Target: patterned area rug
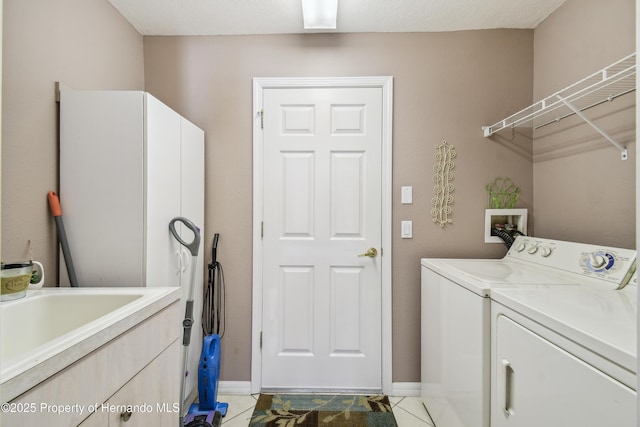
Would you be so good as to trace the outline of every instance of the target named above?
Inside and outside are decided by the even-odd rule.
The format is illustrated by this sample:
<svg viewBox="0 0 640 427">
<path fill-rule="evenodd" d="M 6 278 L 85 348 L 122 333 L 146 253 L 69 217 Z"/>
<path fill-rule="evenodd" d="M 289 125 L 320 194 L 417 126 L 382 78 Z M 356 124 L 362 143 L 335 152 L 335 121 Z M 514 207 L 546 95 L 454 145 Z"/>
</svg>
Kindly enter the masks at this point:
<svg viewBox="0 0 640 427">
<path fill-rule="evenodd" d="M 384 395 L 367 396 L 363 395 L 329 395 L 307 394 L 261 394 L 254 410 L 249 427 L 393 427 L 397 427 L 388 397 Z"/>
</svg>

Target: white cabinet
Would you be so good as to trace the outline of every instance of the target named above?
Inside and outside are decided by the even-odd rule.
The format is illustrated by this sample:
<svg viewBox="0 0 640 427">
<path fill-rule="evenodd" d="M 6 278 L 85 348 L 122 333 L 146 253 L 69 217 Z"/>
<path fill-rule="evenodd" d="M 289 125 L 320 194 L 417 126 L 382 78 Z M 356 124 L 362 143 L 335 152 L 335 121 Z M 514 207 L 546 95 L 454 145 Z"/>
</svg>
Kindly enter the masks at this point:
<svg viewBox="0 0 640 427">
<path fill-rule="evenodd" d="M 137 91 L 80 91 L 63 89 L 60 94 L 60 198 L 65 226 L 79 286 L 183 286 L 183 304 L 188 294 L 191 256 L 172 236 L 168 227 L 172 218 L 182 216 L 189 219 L 204 232 L 204 132 L 148 93 Z M 203 267 L 204 263 L 203 238 L 197 260 L 194 296 L 194 321 L 188 367 L 189 372 L 196 372 L 202 339 L 200 315 L 202 308 Z M 61 255 L 60 284 L 68 284 L 68 277 Z M 186 388 L 187 392 L 195 389 L 197 375 L 190 375 Z M 192 240 L 193 234 L 187 229 L 180 231 L 187 242 Z"/>
<path fill-rule="evenodd" d="M 175 364 L 180 354 L 180 341 L 176 341 L 173 345 L 162 353 L 146 367 L 127 383 L 107 401 L 98 406 L 95 412 L 82 422 L 78 427 L 133 427 L 160 426 L 173 427 L 179 423 L 179 406 L 176 400 L 179 390 L 178 380 L 159 381 L 169 373 L 176 372 Z"/>
<path fill-rule="evenodd" d="M 175 365 L 180 355 L 180 342 L 176 341 L 172 346 L 167 349 L 132 379 L 107 401 L 105 407 L 109 418 L 108 427 L 162 426 L 173 427 L 179 423 L 179 405 L 175 398 L 179 393 L 179 384 L 178 377 L 173 376 L 174 380 L 168 379 L 163 382 L 164 377 L 179 371 Z M 158 385 L 162 381 L 165 386 L 159 387 Z"/>
<path fill-rule="evenodd" d="M 65 226 L 80 286 L 176 286 L 180 284 L 180 249 L 168 230 L 169 221 L 176 216 L 186 216 L 202 229 L 204 220 L 204 132 L 148 93 L 131 91 L 84 91 L 62 90 L 60 100 L 60 196 Z M 61 283 L 68 285 L 66 271 L 61 271 Z M 185 275 L 182 281 L 189 281 L 189 276 Z"/>
<path fill-rule="evenodd" d="M 636 392 L 541 336 L 504 315 L 499 315 L 495 318 L 494 331 L 494 353 L 492 359 L 492 398 L 491 427 L 515 426 L 520 427 L 564 427 L 568 426 L 595 427 L 607 426 L 628 427 L 635 426 Z"/>
</svg>

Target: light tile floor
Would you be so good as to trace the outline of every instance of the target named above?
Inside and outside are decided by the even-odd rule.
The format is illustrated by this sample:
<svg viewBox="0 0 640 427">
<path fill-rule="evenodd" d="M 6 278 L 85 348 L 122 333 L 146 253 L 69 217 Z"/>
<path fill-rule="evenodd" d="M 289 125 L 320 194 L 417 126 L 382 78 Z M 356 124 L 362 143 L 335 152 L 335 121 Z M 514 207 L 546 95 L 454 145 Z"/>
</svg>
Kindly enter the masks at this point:
<svg viewBox="0 0 640 427">
<path fill-rule="evenodd" d="M 433 424 L 423 405 L 419 397 L 389 397 L 398 427 L 432 427 Z M 225 427 L 247 427 L 251 418 L 256 403 L 259 395 L 218 395 L 218 401 L 229 403 L 229 409 L 221 424 Z"/>
</svg>

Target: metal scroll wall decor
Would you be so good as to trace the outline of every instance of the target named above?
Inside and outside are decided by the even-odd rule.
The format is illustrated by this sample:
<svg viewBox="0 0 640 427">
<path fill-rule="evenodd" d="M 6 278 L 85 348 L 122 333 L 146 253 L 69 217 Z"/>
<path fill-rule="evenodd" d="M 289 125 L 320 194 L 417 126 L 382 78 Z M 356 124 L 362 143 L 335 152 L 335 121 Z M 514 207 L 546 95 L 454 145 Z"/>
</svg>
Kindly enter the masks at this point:
<svg viewBox="0 0 640 427">
<path fill-rule="evenodd" d="M 453 172 L 454 164 L 453 160 L 456 156 L 456 152 L 453 146 L 444 141 L 439 145 L 434 146 L 436 151 L 433 178 L 434 184 L 434 192 L 435 196 L 432 199 L 432 206 L 431 213 L 433 218 L 433 222 L 443 227 L 447 224 L 451 224 L 453 220 L 449 217 L 452 212 L 451 205 L 453 201 L 453 196 L 454 186 L 451 182 L 453 179 Z"/>
</svg>

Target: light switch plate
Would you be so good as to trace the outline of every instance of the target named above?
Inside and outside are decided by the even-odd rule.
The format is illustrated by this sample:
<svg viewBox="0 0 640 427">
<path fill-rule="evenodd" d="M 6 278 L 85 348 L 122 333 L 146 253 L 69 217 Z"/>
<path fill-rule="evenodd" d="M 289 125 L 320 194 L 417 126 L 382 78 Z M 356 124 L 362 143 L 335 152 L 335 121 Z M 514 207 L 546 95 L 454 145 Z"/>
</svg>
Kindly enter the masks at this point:
<svg viewBox="0 0 640 427">
<path fill-rule="evenodd" d="M 412 186 L 405 186 L 401 187 L 401 203 L 404 204 L 412 204 Z"/>
<path fill-rule="evenodd" d="M 402 221 L 401 224 L 401 238 L 405 239 L 408 238 L 412 238 L 412 221 Z"/>
</svg>

